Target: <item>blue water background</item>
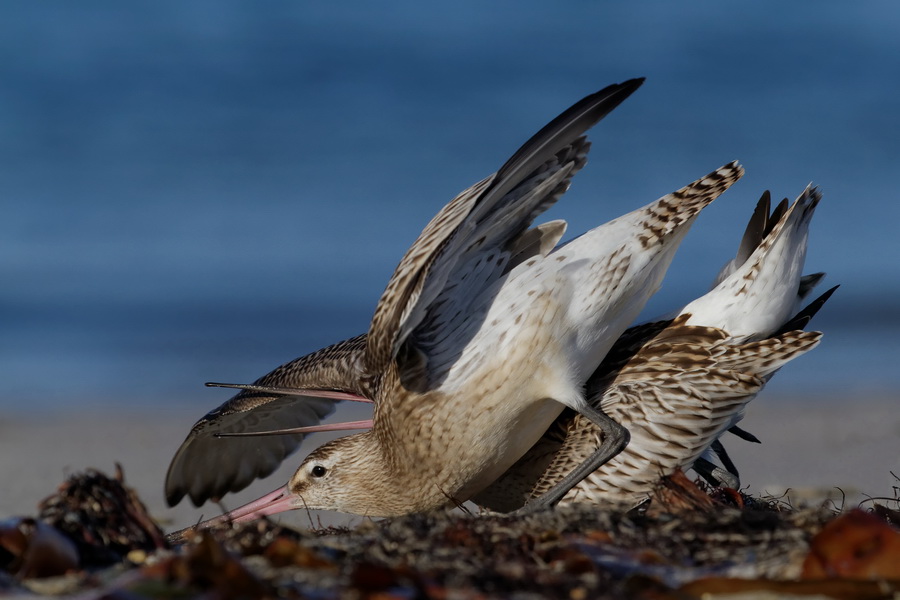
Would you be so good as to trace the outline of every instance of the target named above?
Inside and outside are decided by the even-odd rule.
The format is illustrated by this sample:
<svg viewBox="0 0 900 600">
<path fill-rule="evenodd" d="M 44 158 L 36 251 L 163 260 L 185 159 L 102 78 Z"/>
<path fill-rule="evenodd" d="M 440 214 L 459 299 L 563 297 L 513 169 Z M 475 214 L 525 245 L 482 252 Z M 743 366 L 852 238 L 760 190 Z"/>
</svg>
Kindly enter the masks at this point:
<svg viewBox="0 0 900 600">
<path fill-rule="evenodd" d="M 892 0 L 865 2 L 529 2 L 395 2 L 11 2 L 3 5 L 0 34 L 0 407 L 7 411 L 77 409 L 88 403 L 121 407 L 195 405 L 199 415 L 229 395 L 202 388 L 204 380 L 250 381 L 282 362 L 365 330 L 375 303 L 399 257 L 431 216 L 456 193 L 496 169 L 525 139 L 569 104 L 606 84 L 641 75 L 648 78 L 644 87 L 592 132 L 592 157 L 567 196 L 546 217 L 567 219 L 573 235 L 644 204 L 735 158 L 742 160 L 748 174 L 698 220 L 646 315 L 665 312 L 703 293 L 720 265 L 730 258 L 760 191 L 793 198 L 812 180 L 825 191 L 811 231 L 807 271 L 828 271 L 827 283 L 843 286 L 813 324 L 827 333 L 822 346 L 780 373 L 771 387 L 788 393 L 849 396 L 898 389 L 900 202 L 900 4 Z"/>
</svg>

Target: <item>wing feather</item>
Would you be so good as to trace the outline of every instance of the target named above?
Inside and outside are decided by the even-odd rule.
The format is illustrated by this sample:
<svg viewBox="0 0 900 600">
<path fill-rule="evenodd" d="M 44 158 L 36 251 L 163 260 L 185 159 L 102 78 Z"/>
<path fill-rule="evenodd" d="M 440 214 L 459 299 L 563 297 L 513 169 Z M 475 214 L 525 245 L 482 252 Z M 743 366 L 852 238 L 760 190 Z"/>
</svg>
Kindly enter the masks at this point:
<svg viewBox="0 0 900 600">
<path fill-rule="evenodd" d="M 465 270 L 476 254 L 503 249 L 527 230 L 533 219 L 566 190 L 570 177 L 583 165 L 588 146 L 582 134 L 617 106 L 642 84 L 641 78 L 608 87 L 581 100 L 552 121 L 530 139 L 494 174 L 457 196 L 429 223 L 401 260 L 378 303 L 369 330 L 365 364 L 372 373 L 383 372 L 397 356 L 401 346 L 421 322 L 454 274 Z M 541 194 L 534 193 L 535 189 L 565 170 L 560 180 L 546 185 Z M 512 209 L 517 219 L 511 219 L 506 213 Z"/>
<path fill-rule="evenodd" d="M 270 475 L 283 460 L 297 449 L 304 438 L 303 434 L 266 437 L 216 437 L 221 433 L 239 433 L 315 425 L 334 411 L 336 400 L 315 397 L 316 389 L 335 389 L 370 398 L 372 394 L 371 384 L 364 374 L 362 358 L 365 347 L 365 334 L 328 347 L 285 364 L 257 380 L 256 385 L 309 390 L 309 396 L 242 391 L 200 419 L 193 427 L 173 458 L 166 476 L 165 491 L 168 505 L 175 505 L 187 494 L 197 507 L 207 500 L 221 498 L 224 494 L 241 490 L 256 479 Z"/>
</svg>

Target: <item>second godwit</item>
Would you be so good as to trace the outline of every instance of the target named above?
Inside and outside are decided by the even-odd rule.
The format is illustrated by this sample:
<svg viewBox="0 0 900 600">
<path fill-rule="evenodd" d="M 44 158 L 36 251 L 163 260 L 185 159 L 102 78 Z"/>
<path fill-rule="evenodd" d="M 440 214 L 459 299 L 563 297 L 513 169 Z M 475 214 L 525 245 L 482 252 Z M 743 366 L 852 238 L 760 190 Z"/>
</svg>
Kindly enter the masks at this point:
<svg viewBox="0 0 900 600">
<path fill-rule="evenodd" d="M 801 276 L 807 248 L 808 226 L 821 196 L 816 188 L 808 188 L 789 209 L 786 200 L 771 213 L 768 193 L 762 197 L 750 221 L 737 256 L 721 271 L 713 290 L 684 307 L 674 319 L 658 320 L 630 329 L 619 340 L 587 384 L 587 395 L 595 405 L 631 431 L 631 440 L 627 448 L 576 485 L 560 502 L 636 503 L 650 496 L 662 476 L 670 475 L 677 469 L 688 469 L 701 459 L 709 476 L 709 463 L 701 457 L 719 437 L 739 421 L 744 409 L 779 368 L 818 345 L 822 333 L 801 331 L 835 288 L 798 313 L 799 305 L 823 275 Z M 578 415 L 565 411 L 542 439 L 501 478 L 474 498 L 477 504 L 499 511 L 515 510 L 549 489 L 598 444 L 603 433 Z"/>
</svg>

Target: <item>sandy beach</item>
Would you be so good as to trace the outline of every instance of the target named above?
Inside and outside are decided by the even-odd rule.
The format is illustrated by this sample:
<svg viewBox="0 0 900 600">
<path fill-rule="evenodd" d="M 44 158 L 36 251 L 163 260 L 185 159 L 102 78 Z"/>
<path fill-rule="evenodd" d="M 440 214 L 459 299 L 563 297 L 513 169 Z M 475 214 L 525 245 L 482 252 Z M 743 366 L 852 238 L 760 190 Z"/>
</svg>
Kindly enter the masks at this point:
<svg viewBox="0 0 900 600">
<path fill-rule="evenodd" d="M 743 486 L 752 493 L 782 494 L 790 488 L 789 497 L 796 503 L 820 499 L 829 492 L 840 500 L 842 490 L 853 505 L 866 496 L 894 496 L 892 486 L 900 484 L 890 473 L 900 474 L 900 413 L 897 409 L 897 398 L 886 395 L 853 398 L 799 399 L 772 395 L 758 398 L 750 407 L 743 426 L 764 441 L 761 445 L 748 443 L 731 436 L 725 438 L 726 446 L 741 472 Z M 173 509 L 166 506 L 163 496 L 163 483 L 168 463 L 193 422 L 201 415 L 195 410 L 171 409 L 155 411 L 95 411 L 4 417 L 0 420 L 0 473 L 6 483 L 0 490 L 0 517 L 36 514 L 36 504 L 72 473 L 92 467 L 112 474 L 117 462 L 123 466 L 127 483 L 134 488 L 166 530 L 178 529 L 204 517 L 214 516 L 220 509 L 212 504 L 197 509 L 185 501 Z M 301 460 L 303 454 L 329 438 L 322 434 L 310 438 L 301 450 L 270 477 L 224 499 L 225 507 L 232 508 L 283 485 Z M 310 524 L 352 524 L 360 518 L 325 513 L 310 515 L 298 511 L 282 518 L 283 522 L 304 528 Z M 334 419 L 364 418 L 341 406 Z"/>
</svg>

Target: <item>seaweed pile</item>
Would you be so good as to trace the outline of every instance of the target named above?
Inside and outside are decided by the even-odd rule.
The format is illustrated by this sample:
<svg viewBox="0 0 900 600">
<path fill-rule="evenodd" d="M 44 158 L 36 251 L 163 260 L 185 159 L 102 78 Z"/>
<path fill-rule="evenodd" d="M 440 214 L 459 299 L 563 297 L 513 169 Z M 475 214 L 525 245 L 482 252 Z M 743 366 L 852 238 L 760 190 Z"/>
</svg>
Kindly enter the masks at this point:
<svg viewBox="0 0 900 600">
<path fill-rule="evenodd" d="M 840 513 L 822 508 L 796 509 L 776 500 L 759 500 L 733 491 L 701 490 L 679 473 L 668 479 L 648 506 L 638 510 L 608 510 L 584 505 L 534 513 L 524 517 L 438 513 L 365 523 L 354 529 L 295 531 L 264 521 L 185 535 L 182 545 L 169 542 L 119 472 L 114 478 L 90 470 L 63 482 L 57 493 L 41 502 L 39 517 L 7 519 L 0 529 L 0 592 L 11 594 L 79 594 L 85 598 L 159 598 L 203 596 L 210 598 L 318 597 L 607 598 L 713 598 L 748 592 L 833 598 L 895 598 L 900 592 L 900 517 L 895 500 L 875 503 L 870 511 L 855 509 Z"/>
</svg>

